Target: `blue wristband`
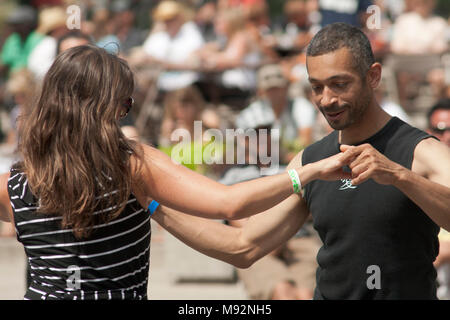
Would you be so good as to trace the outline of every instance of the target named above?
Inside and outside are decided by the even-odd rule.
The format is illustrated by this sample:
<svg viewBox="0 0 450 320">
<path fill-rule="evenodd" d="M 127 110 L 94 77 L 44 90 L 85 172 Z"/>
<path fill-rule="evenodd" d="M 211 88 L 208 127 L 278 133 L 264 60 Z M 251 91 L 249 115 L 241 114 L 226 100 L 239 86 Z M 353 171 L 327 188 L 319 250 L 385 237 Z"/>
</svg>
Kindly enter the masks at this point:
<svg viewBox="0 0 450 320">
<path fill-rule="evenodd" d="M 151 217 L 156 210 L 159 205 L 159 203 L 157 201 L 153 200 L 152 201 L 148 207 L 148 208 L 150 212 L 150 215 Z"/>
</svg>

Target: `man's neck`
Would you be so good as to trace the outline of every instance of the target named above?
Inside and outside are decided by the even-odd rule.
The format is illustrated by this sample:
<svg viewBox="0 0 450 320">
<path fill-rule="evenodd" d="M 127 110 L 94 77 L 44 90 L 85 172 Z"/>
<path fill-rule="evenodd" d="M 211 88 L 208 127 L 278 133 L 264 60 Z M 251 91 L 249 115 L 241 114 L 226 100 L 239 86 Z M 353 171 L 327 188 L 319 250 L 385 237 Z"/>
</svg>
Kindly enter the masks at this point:
<svg viewBox="0 0 450 320">
<path fill-rule="evenodd" d="M 378 104 L 375 102 L 368 107 L 365 113 L 361 118 L 361 120 L 347 128 L 339 131 L 339 144 L 345 144 L 352 145 L 363 141 L 369 138 L 382 129 L 391 118 L 391 116 L 382 109 Z"/>
</svg>

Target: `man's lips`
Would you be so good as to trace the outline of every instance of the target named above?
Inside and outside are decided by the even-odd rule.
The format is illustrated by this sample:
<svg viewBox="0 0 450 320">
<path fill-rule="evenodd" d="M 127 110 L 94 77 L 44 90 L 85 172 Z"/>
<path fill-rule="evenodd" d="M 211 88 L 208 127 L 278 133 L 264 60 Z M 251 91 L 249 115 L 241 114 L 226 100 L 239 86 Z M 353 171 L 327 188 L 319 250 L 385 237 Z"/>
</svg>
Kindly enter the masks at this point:
<svg viewBox="0 0 450 320">
<path fill-rule="evenodd" d="M 332 112 L 325 112 L 325 114 L 328 118 L 332 119 L 336 119 L 340 116 L 342 115 L 345 110 L 340 110 L 342 111 Z"/>
</svg>

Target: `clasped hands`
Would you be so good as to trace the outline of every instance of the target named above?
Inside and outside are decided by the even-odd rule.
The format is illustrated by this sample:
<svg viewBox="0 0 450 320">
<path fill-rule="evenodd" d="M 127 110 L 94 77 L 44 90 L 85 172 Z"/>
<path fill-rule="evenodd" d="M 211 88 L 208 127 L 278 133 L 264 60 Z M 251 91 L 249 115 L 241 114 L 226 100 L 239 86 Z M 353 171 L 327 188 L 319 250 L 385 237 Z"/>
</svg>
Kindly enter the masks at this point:
<svg viewBox="0 0 450 320">
<path fill-rule="evenodd" d="M 389 185 L 394 185 L 400 179 L 406 168 L 390 160 L 369 144 L 363 144 L 358 146 L 340 145 L 341 152 L 325 159 L 312 163 L 316 170 L 316 179 L 331 181 L 341 179 L 351 179 L 352 185 L 358 185 L 370 179 L 380 184 Z M 351 172 L 345 172 L 343 168 L 347 165 Z"/>
</svg>

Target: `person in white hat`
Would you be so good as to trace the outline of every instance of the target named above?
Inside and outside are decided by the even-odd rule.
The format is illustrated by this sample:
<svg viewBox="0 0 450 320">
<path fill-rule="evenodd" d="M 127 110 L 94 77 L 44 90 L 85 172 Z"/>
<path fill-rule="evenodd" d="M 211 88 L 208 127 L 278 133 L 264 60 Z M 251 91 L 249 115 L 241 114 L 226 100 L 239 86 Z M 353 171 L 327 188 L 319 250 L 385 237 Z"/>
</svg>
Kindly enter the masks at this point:
<svg viewBox="0 0 450 320">
<path fill-rule="evenodd" d="M 306 146 L 312 142 L 312 127 L 314 123 L 316 113 L 314 107 L 308 100 L 303 97 L 298 97 L 291 99 L 288 94 L 288 88 L 289 84 L 280 66 L 276 64 L 270 64 L 260 68 L 258 72 L 258 95 L 257 99 L 241 112 L 237 126 L 242 126 L 241 122 L 252 122 L 261 117 L 269 117 L 273 118 L 273 128 L 280 129 L 280 144 L 284 152 L 286 152 L 286 157 L 281 159 L 282 162 L 289 162 L 290 156 L 290 151 L 294 152 Z"/>
<path fill-rule="evenodd" d="M 145 41 L 142 47 L 146 55 L 145 61 L 155 63 L 161 66 L 166 71 L 161 74 L 158 80 L 158 87 L 164 91 L 170 91 L 182 88 L 192 84 L 198 80 L 198 73 L 190 71 L 181 71 L 189 65 L 191 54 L 201 48 L 204 44 L 204 40 L 199 29 L 193 21 L 191 21 L 190 10 L 182 4 L 176 1 L 166 1 L 161 2 L 153 12 L 152 17 L 155 22 L 155 31 L 151 33 Z"/>
<path fill-rule="evenodd" d="M 65 11 L 62 7 L 56 6 L 43 9 L 39 15 L 39 24 L 36 30 L 39 33 L 45 36 L 39 44 L 33 50 L 28 58 L 28 67 L 38 80 L 43 78 L 53 62 L 56 56 L 57 50 L 57 39 L 69 31 L 66 25 L 66 21 L 67 17 Z"/>
</svg>

